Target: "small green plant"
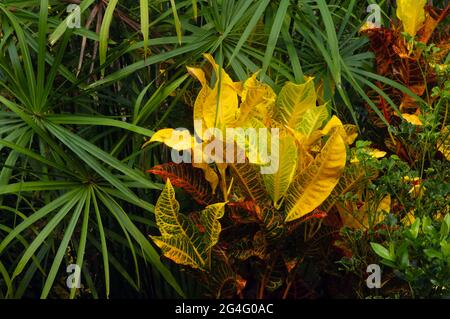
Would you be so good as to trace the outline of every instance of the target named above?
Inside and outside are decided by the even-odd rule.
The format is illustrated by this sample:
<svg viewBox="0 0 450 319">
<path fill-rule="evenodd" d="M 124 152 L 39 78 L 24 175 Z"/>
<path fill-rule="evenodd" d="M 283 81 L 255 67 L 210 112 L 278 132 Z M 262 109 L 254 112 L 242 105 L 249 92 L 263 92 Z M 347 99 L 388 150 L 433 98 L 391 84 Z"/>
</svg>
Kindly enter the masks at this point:
<svg viewBox="0 0 450 319">
<path fill-rule="evenodd" d="M 450 238 L 449 234 L 450 224 L 450 214 L 448 214 L 440 220 L 434 220 L 428 217 L 417 218 L 410 226 L 402 226 L 390 234 L 390 238 L 383 245 L 376 243 L 371 243 L 372 248 L 381 259 L 381 263 L 393 269 L 395 275 L 399 278 L 407 282 L 410 288 L 412 297 L 450 297 Z"/>
</svg>

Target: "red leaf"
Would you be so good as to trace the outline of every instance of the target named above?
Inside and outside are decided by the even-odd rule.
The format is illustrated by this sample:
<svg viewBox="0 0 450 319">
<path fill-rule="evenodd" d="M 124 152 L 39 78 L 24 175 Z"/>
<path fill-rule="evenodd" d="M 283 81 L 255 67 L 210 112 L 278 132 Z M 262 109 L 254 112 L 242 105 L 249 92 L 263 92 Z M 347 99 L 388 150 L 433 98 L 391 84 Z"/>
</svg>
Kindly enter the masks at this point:
<svg viewBox="0 0 450 319">
<path fill-rule="evenodd" d="M 165 181 L 169 178 L 173 186 L 180 188 L 190 195 L 201 205 L 208 205 L 217 201 L 216 199 L 212 194 L 211 188 L 205 179 L 202 169 L 194 168 L 192 165 L 183 163 L 179 164 L 173 163 L 165 163 L 167 164 L 158 165 L 147 171 L 151 173 L 159 176 Z"/>
</svg>

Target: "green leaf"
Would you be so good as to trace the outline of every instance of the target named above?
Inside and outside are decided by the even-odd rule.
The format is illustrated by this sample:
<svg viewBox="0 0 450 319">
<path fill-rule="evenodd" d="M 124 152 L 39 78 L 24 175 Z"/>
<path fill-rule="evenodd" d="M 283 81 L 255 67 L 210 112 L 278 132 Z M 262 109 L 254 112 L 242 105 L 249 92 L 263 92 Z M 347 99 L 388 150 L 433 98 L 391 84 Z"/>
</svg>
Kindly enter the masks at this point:
<svg viewBox="0 0 450 319">
<path fill-rule="evenodd" d="M 440 234 L 441 235 L 440 238 L 441 241 L 445 239 L 446 239 L 449 234 L 449 227 L 445 221 L 446 220 L 444 220 L 441 225 Z"/>
<path fill-rule="evenodd" d="M 51 45 L 54 45 L 67 29 L 68 25 L 68 22 L 72 20 L 75 17 L 76 11 L 72 11 L 58 26 L 49 37 L 49 41 Z M 83 0 L 80 4 L 80 12 L 83 13 L 90 5 L 96 1 L 97 0 Z"/>
<path fill-rule="evenodd" d="M 46 38 L 48 25 L 47 21 L 48 17 L 48 0 L 41 0 L 40 3 L 39 24 L 38 37 L 38 47 L 39 45 L 38 54 L 38 61 L 37 84 L 37 90 L 38 96 L 35 98 L 42 98 L 43 89 L 44 89 L 45 68 L 46 46 L 47 42 Z M 39 107 L 41 106 L 42 100 L 34 102 Z"/>
<path fill-rule="evenodd" d="M 239 40 L 234 49 L 229 61 L 230 64 L 240 51 L 242 47 L 248 39 L 264 12 L 267 6 L 270 2 L 270 0 L 263 0 L 259 1 L 258 6 L 254 12 L 251 19 L 242 33 L 239 38 Z"/>
<path fill-rule="evenodd" d="M 340 59 L 341 55 L 339 50 L 339 46 L 336 32 L 336 28 L 333 21 L 331 13 L 325 0 L 317 0 L 317 4 L 322 17 L 324 23 L 327 36 L 326 41 L 330 49 L 331 57 L 333 63 L 330 66 L 331 71 L 337 87 L 341 87 L 341 66 Z"/>
<path fill-rule="evenodd" d="M 403 269 L 407 268 L 410 264 L 409 259 L 408 249 L 408 245 L 409 244 L 405 243 L 401 245 L 398 251 L 398 252 L 400 267 Z"/>
<path fill-rule="evenodd" d="M 100 240 L 101 244 L 99 250 L 101 251 L 102 255 L 103 264 L 105 280 L 105 288 L 106 298 L 109 298 L 110 290 L 110 282 L 109 263 L 108 252 L 104 229 L 97 200 L 94 192 L 92 195 L 92 200 L 95 212 L 99 232 Z"/>
<path fill-rule="evenodd" d="M 184 293 L 173 276 L 164 264 L 160 261 L 158 253 L 156 251 L 145 236 L 141 232 L 136 226 L 118 203 L 113 198 L 99 190 L 95 192 L 104 205 L 124 227 L 140 246 L 148 260 L 161 274 L 180 296 L 184 297 Z"/>
<path fill-rule="evenodd" d="M 81 226 L 80 239 L 79 244 L 77 250 L 77 258 L 76 263 L 81 270 L 83 267 L 85 251 L 87 239 L 87 235 L 88 231 L 91 200 L 92 195 L 94 194 L 90 186 L 86 199 L 85 204 L 84 214 Z M 76 298 L 75 297 L 77 287 L 71 288 L 70 297 L 72 299 Z"/>
<path fill-rule="evenodd" d="M 104 78 L 106 58 L 108 46 L 109 34 L 110 27 L 115 9 L 118 2 L 118 0 L 110 0 L 107 5 L 107 7 L 104 14 L 102 23 L 99 34 L 99 59 L 102 66 L 101 73 Z"/>
<path fill-rule="evenodd" d="M 67 248 L 71 239 L 73 233 L 77 224 L 79 218 L 82 212 L 84 206 L 90 193 L 86 190 L 83 190 L 81 199 L 80 198 L 71 218 L 67 226 L 64 230 L 64 235 L 54 258 L 52 264 L 51 268 L 47 276 L 40 298 L 42 299 L 46 299 L 53 285 L 56 276 L 60 268 L 62 261 L 64 257 L 67 252 Z"/>
<path fill-rule="evenodd" d="M 99 80 L 88 85 L 85 89 L 93 89 L 105 85 L 117 82 L 117 81 L 134 73 L 141 69 L 153 64 L 163 61 L 167 61 L 176 56 L 190 52 L 191 52 L 203 46 L 209 42 L 204 40 L 202 41 L 195 41 L 192 43 L 170 51 L 159 54 L 153 55 L 144 60 L 139 61 L 129 65 Z"/>
<path fill-rule="evenodd" d="M 411 229 L 410 227 L 409 231 L 413 239 L 416 239 L 419 233 L 421 222 L 419 218 L 417 218 L 411 226 Z"/>
<path fill-rule="evenodd" d="M 290 3 L 290 0 L 281 0 L 273 23 L 267 44 L 266 49 L 264 56 L 262 69 L 260 75 L 261 81 L 263 81 L 270 63 L 273 57 L 274 50 L 277 45 L 278 38 L 286 15 L 286 13 Z"/>
<path fill-rule="evenodd" d="M 120 128 L 139 134 L 150 137 L 155 133 L 153 131 L 127 122 L 98 116 L 93 117 L 91 116 L 78 115 L 74 114 L 72 115 L 52 115 L 47 117 L 48 120 L 56 124 L 84 125 L 101 126 L 107 126 Z"/>
<path fill-rule="evenodd" d="M 450 230 L 450 213 L 447 213 L 445 217 L 444 216 L 444 221 L 447 225 L 447 226 Z"/>
<path fill-rule="evenodd" d="M 379 256 L 389 261 L 394 262 L 395 262 L 395 258 L 392 257 L 388 249 L 377 243 L 370 243 L 371 246 L 375 253 Z"/>
<path fill-rule="evenodd" d="M 41 230 L 37 236 L 24 253 L 18 263 L 13 273 L 13 278 L 17 277 L 23 270 L 26 265 L 30 259 L 35 253 L 36 251 L 53 232 L 56 227 L 61 223 L 64 218 L 77 203 L 82 200 L 83 194 L 83 189 L 78 189 L 78 191 L 67 203 L 51 220 L 46 223 L 45 227 Z M 25 220 L 21 225 L 27 223 L 29 220 Z"/>
<path fill-rule="evenodd" d="M 435 258 L 442 259 L 442 253 L 432 248 L 428 248 L 430 249 L 424 249 L 424 253 L 431 259 Z"/>
<path fill-rule="evenodd" d="M 147 56 L 147 52 L 149 33 L 149 7 L 148 0 L 140 0 L 140 4 L 141 30 L 143 36 L 144 44 L 144 56 Z"/>
<path fill-rule="evenodd" d="M 28 228 L 37 221 L 41 219 L 60 207 L 65 204 L 72 200 L 79 197 L 80 190 L 79 188 L 68 192 L 49 203 L 31 215 L 13 229 L 0 243 L 0 254 L 8 246 L 11 241 L 18 237 L 21 232 Z"/>
<path fill-rule="evenodd" d="M 80 186 L 80 182 L 64 181 L 40 181 L 38 182 L 23 182 L 5 185 L 0 185 L 0 195 L 7 194 L 11 194 L 23 192 L 32 192 L 45 191 L 69 189 L 75 188 Z"/>
<path fill-rule="evenodd" d="M 297 49 L 291 36 L 289 28 L 291 18 L 290 20 L 289 14 L 281 30 L 282 36 L 288 52 L 290 63 L 291 63 L 296 82 L 298 84 L 304 83 L 304 74 L 301 66 L 299 57 L 297 51 Z"/>
<path fill-rule="evenodd" d="M 179 43 L 180 45 L 182 41 L 181 23 L 180 20 L 178 16 L 176 5 L 174 0 L 170 0 L 171 5 L 173 14 L 175 27 L 177 36 Z"/>
</svg>

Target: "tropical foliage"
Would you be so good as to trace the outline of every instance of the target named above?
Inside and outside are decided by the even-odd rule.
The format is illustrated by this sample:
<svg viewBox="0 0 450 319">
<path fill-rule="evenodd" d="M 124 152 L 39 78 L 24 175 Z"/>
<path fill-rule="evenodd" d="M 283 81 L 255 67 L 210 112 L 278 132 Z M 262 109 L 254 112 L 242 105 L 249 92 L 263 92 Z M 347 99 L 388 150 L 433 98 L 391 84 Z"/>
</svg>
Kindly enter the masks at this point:
<svg viewBox="0 0 450 319">
<path fill-rule="evenodd" d="M 379 1 L 381 27 L 366 23 L 368 5 L 376 1 L 336 0 L 188 0 L 184 1 L 162 0 L 4 0 L 0 2 L 0 298 L 170 298 L 189 297 L 296 298 L 337 297 L 449 297 L 449 138 L 448 112 L 450 83 L 448 21 L 450 7 L 446 1 Z M 244 161 L 223 164 L 213 151 L 215 142 L 223 142 L 244 155 Z M 366 288 L 367 265 L 375 263 L 383 266 L 383 288 L 373 290 Z M 269 128 L 270 151 L 265 155 L 245 132 Z M 81 286 L 66 286 L 73 269 L 80 269 Z M 280 168 L 270 174 L 262 174 L 271 153 Z M 194 163 L 172 163 L 171 153 L 182 154 Z M 227 127 L 244 129 L 230 140 L 226 135 Z M 198 148 L 202 161 L 192 161 Z M 214 134 L 203 134 L 209 128 L 219 128 Z"/>
</svg>

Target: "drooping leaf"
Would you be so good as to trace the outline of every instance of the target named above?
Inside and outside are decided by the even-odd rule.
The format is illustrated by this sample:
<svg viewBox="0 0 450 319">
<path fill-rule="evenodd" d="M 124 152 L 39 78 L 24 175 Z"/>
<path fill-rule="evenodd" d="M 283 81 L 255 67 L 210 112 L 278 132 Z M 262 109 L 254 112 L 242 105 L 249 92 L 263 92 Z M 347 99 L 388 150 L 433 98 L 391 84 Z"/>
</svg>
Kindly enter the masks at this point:
<svg viewBox="0 0 450 319">
<path fill-rule="evenodd" d="M 426 14 L 425 15 L 425 21 L 422 28 L 418 32 L 418 41 L 424 43 L 428 43 L 432 36 L 435 30 L 438 26 L 448 15 L 450 11 L 450 7 L 447 3 L 447 6 L 442 9 L 436 7 L 430 6 L 425 7 Z M 443 40 L 444 46 L 445 47 L 441 47 L 439 43 L 436 45 L 442 49 L 438 52 L 433 53 L 438 55 L 438 59 L 442 54 L 442 57 L 446 56 L 449 50 L 448 45 L 444 45 L 449 42 L 447 38 L 447 40 Z"/>
<path fill-rule="evenodd" d="M 348 124 L 344 125 L 340 119 L 337 116 L 333 115 L 331 119 L 330 119 L 322 130 L 320 130 L 322 136 L 328 135 L 332 134 L 334 130 L 338 130 L 339 134 L 341 134 L 341 136 L 348 145 L 350 145 L 354 143 L 358 135 L 357 131 L 357 126 Z"/>
<path fill-rule="evenodd" d="M 179 264 L 186 265 L 193 268 L 208 269 L 210 264 L 210 252 L 213 246 L 217 243 L 221 229 L 219 219 L 223 216 L 225 203 L 212 204 L 199 213 L 198 224 L 179 212 L 179 204 L 175 198 L 175 193 L 169 179 L 167 179 L 166 185 L 157 202 L 155 209 L 155 213 L 157 225 L 161 233 L 161 236 L 150 236 L 156 245 L 160 248 L 165 256 L 170 259 Z"/>
<path fill-rule="evenodd" d="M 309 213 L 319 206 L 331 193 L 338 182 L 346 162 L 346 147 L 342 138 L 339 134 L 335 133 L 329 139 L 319 155 L 314 160 L 304 171 L 299 174 L 291 185 L 287 192 L 286 199 L 286 222 L 293 221 Z"/>
<path fill-rule="evenodd" d="M 212 90 L 207 83 L 205 74 L 203 70 L 198 68 L 187 67 L 189 74 L 196 78 L 200 82 L 202 86 L 198 94 L 194 103 L 193 113 L 193 117 L 194 121 L 200 121 L 203 130 L 207 127 L 206 122 L 203 116 L 203 111 L 205 104 L 206 106 L 206 101 L 212 93 Z M 202 137 L 204 133 L 201 131 L 197 131 L 198 129 L 196 126 L 195 128 L 197 136 Z"/>
</svg>

